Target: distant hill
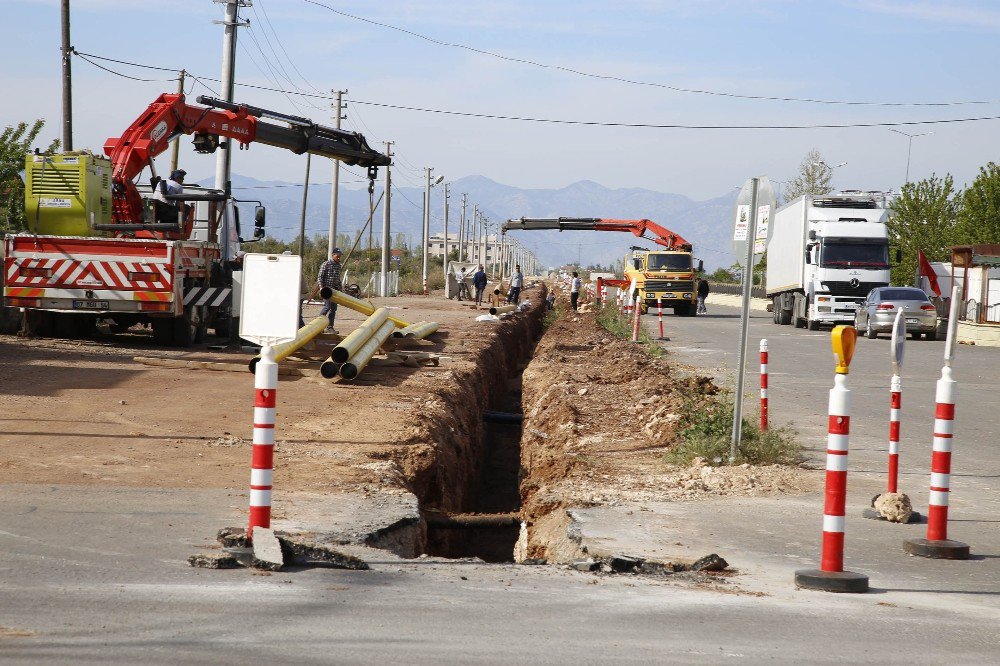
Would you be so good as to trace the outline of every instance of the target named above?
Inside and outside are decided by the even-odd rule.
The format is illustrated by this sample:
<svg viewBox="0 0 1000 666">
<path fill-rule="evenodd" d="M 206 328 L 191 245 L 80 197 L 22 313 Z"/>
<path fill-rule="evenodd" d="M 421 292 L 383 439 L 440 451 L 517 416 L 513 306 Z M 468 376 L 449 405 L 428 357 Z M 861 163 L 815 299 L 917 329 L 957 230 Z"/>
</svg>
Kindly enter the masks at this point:
<svg viewBox="0 0 1000 666">
<path fill-rule="evenodd" d="M 482 176 L 469 176 L 451 183 L 450 231 L 456 234 L 461 213 L 461 193 L 469 193 L 469 218 L 474 201 L 492 223 L 523 216 L 532 217 L 580 216 L 584 217 L 647 218 L 679 233 L 694 244 L 696 257 L 704 260 L 707 269 L 731 265 L 735 259 L 730 248 L 732 210 L 736 192 L 706 201 L 695 201 L 682 195 L 635 188 L 610 189 L 592 181 L 580 181 L 558 189 L 527 189 L 504 185 Z M 544 264 L 555 266 L 580 260 L 584 264 L 609 264 L 622 257 L 631 245 L 654 246 L 627 234 L 545 231 L 541 232 L 511 232 L 520 242 L 534 250 Z M 302 185 L 280 181 L 264 181 L 233 174 L 234 194 L 241 200 L 260 200 L 268 209 L 268 230 L 271 235 L 288 240 L 297 235 L 300 221 Z M 419 244 L 423 190 L 415 187 L 394 188 L 392 203 L 392 234 L 404 233 L 411 244 Z M 368 191 L 341 185 L 338 231 L 354 235 L 368 217 Z M 310 184 L 306 225 L 308 235 L 327 234 L 331 189 L 330 184 Z M 442 187 L 432 189 L 432 233 L 442 232 Z M 381 235 L 382 212 L 380 207 L 375 216 L 375 235 Z M 376 200 L 381 191 L 380 181 L 375 190 Z M 206 177 L 199 182 L 208 183 L 212 180 Z"/>
</svg>

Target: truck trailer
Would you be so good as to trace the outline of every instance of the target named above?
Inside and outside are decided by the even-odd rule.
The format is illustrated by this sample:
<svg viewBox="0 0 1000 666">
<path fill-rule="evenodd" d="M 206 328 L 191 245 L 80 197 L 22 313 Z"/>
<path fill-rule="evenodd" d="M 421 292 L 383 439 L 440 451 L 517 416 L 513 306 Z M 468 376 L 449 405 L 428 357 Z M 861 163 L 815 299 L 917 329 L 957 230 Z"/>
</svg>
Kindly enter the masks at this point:
<svg viewBox="0 0 1000 666">
<path fill-rule="evenodd" d="M 774 323 L 817 330 L 824 325 L 853 324 L 857 308 L 873 288 L 887 286 L 890 280 L 889 248 L 886 221 L 887 213 L 883 194 L 850 191 L 838 194 L 800 196 L 778 209 L 771 219 L 772 234 L 767 246 L 766 293 L 771 302 Z"/>
</svg>

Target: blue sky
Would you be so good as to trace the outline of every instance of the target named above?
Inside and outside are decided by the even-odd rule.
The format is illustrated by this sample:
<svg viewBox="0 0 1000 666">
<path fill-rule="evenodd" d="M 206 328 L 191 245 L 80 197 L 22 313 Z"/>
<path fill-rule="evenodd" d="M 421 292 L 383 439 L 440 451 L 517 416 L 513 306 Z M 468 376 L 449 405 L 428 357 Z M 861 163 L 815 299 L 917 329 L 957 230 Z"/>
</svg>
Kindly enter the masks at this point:
<svg viewBox="0 0 1000 666">
<path fill-rule="evenodd" d="M 766 174 L 776 181 L 791 178 L 806 151 L 816 146 L 830 163 L 848 162 L 835 172 L 837 187 L 869 189 L 899 188 L 906 168 L 907 139 L 883 128 L 790 130 L 676 130 L 566 126 L 464 118 L 351 104 L 352 100 L 492 114 L 635 123 L 731 124 L 818 124 L 1000 116 L 1000 103 L 930 108 L 853 106 L 747 100 L 685 93 L 583 77 L 433 44 L 406 34 L 341 16 L 303 0 L 255 0 L 253 9 L 242 10 L 253 26 L 240 32 L 237 81 L 309 91 L 347 88 L 349 103 L 345 127 L 365 133 L 373 145 L 386 138 L 397 141 L 397 182 L 417 184 L 420 166 L 432 166 L 451 180 L 476 173 L 520 187 L 560 187 L 585 178 L 612 187 L 642 187 L 704 199 L 724 195 L 751 175 Z M 334 8 L 439 39 L 511 56 L 595 73 L 677 86 L 756 95 L 879 101 L 1000 100 L 997 61 L 1000 3 L 963 1 L 845 0 L 841 1 L 621 0 L 617 2 L 371 2 L 321 0 Z M 148 3 L 101 0 L 73 0 L 73 42 L 78 50 L 124 60 L 187 69 L 201 76 L 219 77 L 222 7 L 208 0 L 176 0 Z M 45 116 L 51 136 L 59 135 L 59 4 L 57 0 L 0 0 L 0 83 L 6 92 L 0 105 L 0 125 Z M 106 137 L 119 134 L 160 92 L 174 89 L 174 82 L 139 82 L 117 77 L 74 59 L 75 146 L 100 150 Z M 1000 120 L 971 123 L 903 128 L 907 133 L 935 132 L 913 140 L 911 179 L 948 171 L 965 183 L 1000 150 Z M 234 170 L 262 179 L 300 180 L 304 158 L 258 145 L 235 156 Z M 268 92 L 237 88 L 236 100 L 329 122 L 329 102 Z M 183 165 L 200 177 L 213 172 L 213 159 L 194 155 L 184 144 Z M 109 64 L 118 71 L 142 78 L 167 79 L 170 74 Z"/>
</svg>

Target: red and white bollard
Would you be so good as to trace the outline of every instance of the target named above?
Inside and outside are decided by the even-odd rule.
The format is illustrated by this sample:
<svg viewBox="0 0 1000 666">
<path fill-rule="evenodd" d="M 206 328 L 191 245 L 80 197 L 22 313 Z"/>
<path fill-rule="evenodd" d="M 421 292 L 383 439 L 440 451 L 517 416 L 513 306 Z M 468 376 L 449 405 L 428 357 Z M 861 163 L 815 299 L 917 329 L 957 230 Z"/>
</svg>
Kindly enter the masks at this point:
<svg viewBox="0 0 1000 666">
<path fill-rule="evenodd" d="M 278 377 L 278 366 L 273 357 L 272 347 L 266 344 L 261 350 L 260 358 L 255 367 L 255 388 L 252 451 L 252 464 L 250 486 L 249 524 L 247 531 L 247 538 L 252 539 L 253 529 L 258 526 L 266 528 L 270 526 L 275 417 L 276 413 L 276 396 Z"/>
<path fill-rule="evenodd" d="M 890 417 L 889 442 L 887 492 L 894 493 L 898 492 L 899 447 L 900 437 L 901 386 L 901 379 L 899 375 L 893 375 L 891 380 L 890 393 Z"/>
<path fill-rule="evenodd" d="M 634 310 L 633 315 L 633 323 L 632 342 L 638 342 L 639 336 L 641 305 L 638 295 L 635 295 L 633 302 L 633 306 Z"/>
<path fill-rule="evenodd" d="M 658 297 L 657 302 L 657 311 L 659 331 L 659 339 L 664 340 L 663 316 L 662 297 Z"/>
<path fill-rule="evenodd" d="M 945 364 L 936 386 L 936 402 L 932 454 L 927 537 L 904 540 L 904 549 L 908 554 L 938 559 L 969 559 L 971 549 L 965 543 L 948 539 L 947 528 L 950 491 L 951 458 L 953 439 L 957 384 L 954 380 L 951 365 L 953 361 L 960 299 L 958 286 L 953 288 L 944 356 Z"/>
<path fill-rule="evenodd" d="M 869 586 L 868 576 L 859 573 L 844 571 L 844 541 L 851 403 L 851 392 L 847 387 L 847 375 L 856 337 L 855 328 L 846 326 L 836 326 L 832 334 L 834 351 L 838 358 L 834 387 L 829 391 L 825 502 L 823 524 L 820 570 L 800 570 L 795 572 L 795 584 L 800 587 L 835 592 L 866 592 Z"/>
<path fill-rule="evenodd" d="M 760 352 L 760 429 L 764 431 L 768 430 L 768 348 L 766 339 L 761 339 L 759 348 Z"/>
</svg>

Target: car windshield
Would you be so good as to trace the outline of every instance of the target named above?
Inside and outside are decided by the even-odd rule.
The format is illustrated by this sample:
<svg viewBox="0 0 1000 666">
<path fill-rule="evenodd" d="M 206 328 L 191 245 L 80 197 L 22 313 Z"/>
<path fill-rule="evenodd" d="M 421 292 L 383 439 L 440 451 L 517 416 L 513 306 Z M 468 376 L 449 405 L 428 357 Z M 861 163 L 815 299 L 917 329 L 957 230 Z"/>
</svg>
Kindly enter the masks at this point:
<svg viewBox="0 0 1000 666">
<path fill-rule="evenodd" d="M 830 239 L 823 242 L 821 261 L 821 267 L 860 267 L 882 269 L 889 268 L 888 255 L 888 245 L 884 242 L 861 242 Z"/>
<path fill-rule="evenodd" d="M 923 291 L 915 288 L 894 288 L 892 289 L 883 289 L 878 292 L 878 298 L 882 301 L 930 301 Z"/>
<path fill-rule="evenodd" d="M 690 254 L 667 254 L 651 253 L 647 255 L 647 270 L 652 271 L 690 271 L 692 266 Z"/>
</svg>

